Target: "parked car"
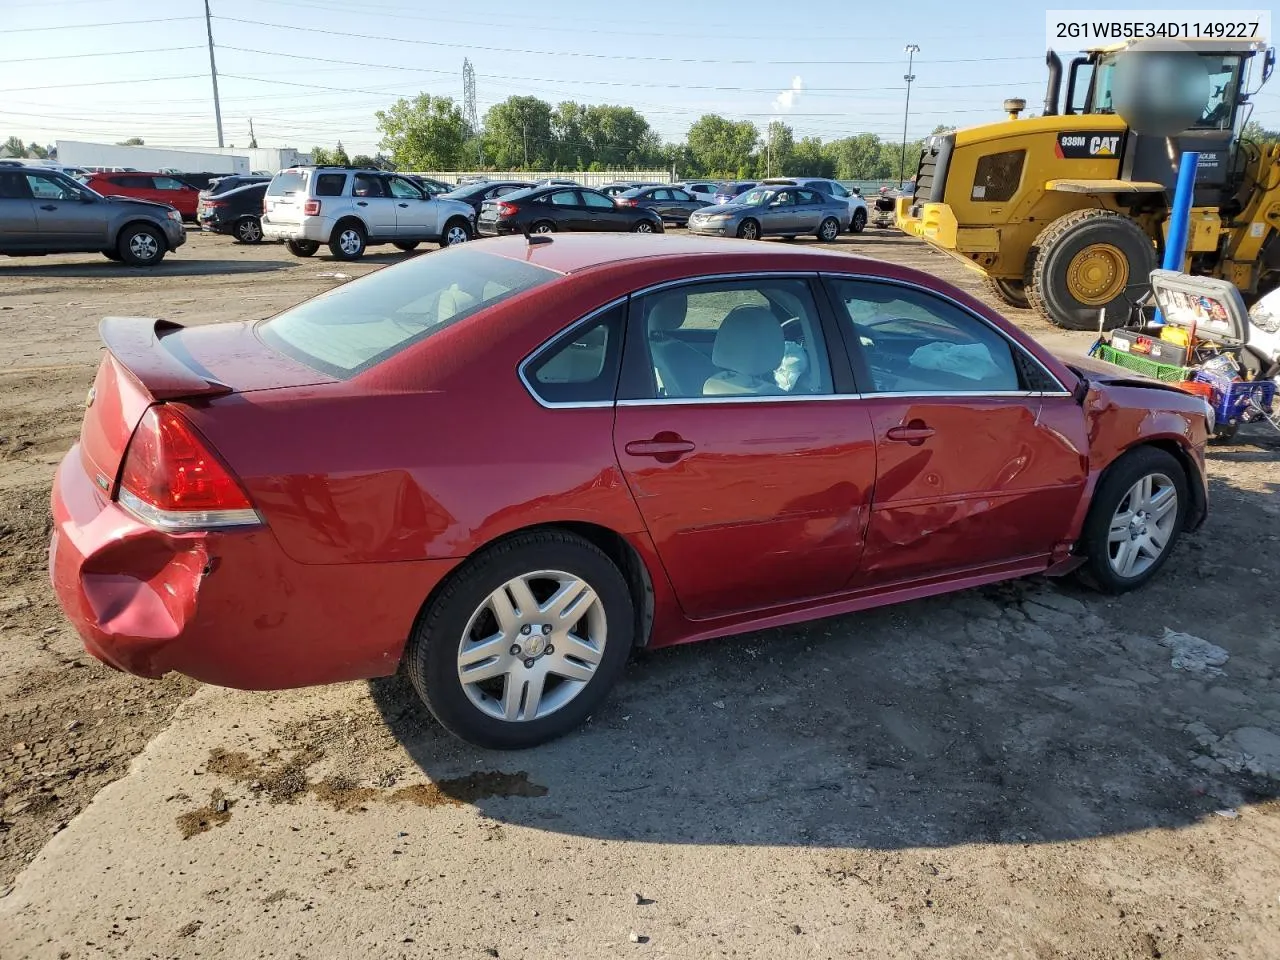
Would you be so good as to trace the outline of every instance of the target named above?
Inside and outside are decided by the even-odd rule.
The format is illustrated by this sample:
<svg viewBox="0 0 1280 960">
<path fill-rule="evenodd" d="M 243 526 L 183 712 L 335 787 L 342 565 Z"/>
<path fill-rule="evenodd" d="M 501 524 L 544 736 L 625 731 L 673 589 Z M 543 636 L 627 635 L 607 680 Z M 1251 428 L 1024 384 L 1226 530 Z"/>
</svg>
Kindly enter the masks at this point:
<svg viewBox="0 0 1280 960">
<path fill-rule="evenodd" d="M 793 178 L 769 178 L 761 181 L 759 186 L 800 186 L 816 190 L 828 196 L 844 200 L 848 207 L 848 218 L 842 221 L 841 225 L 844 230 L 855 233 L 861 233 L 868 223 L 869 213 L 865 200 L 858 194 L 852 192 L 839 182 L 824 178 L 797 177 Z"/>
<path fill-rule="evenodd" d="M 402 175 L 332 166 L 299 166 L 280 171 L 267 187 L 261 224 L 264 240 L 284 240 L 291 253 L 300 257 L 311 256 L 325 243 L 334 257 L 344 260 L 359 259 L 369 245 L 390 243 L 407 253 L 426 240 L 447 246 L 466 242 L 473 238 L 475 211 L 466 203 L 431 196 L 414 181 Z"/>
<path fill-rule="evenodd" d="M 417 174 L 403 174 L 423 189 L 429 195 L 433 196 L 446 194 L 454 190 L 457 186 L 432 178 Z"/>
<path fill-rule="evenodd" d="M 693 194 L 673 186 L 659 186 L 635 189 L 624 192 L 614 197 L 614 203 L 621 207 L 650 209 L 657 212 L 663 221 L 680 225 L 686 224 L 691 214 L 695 211 L 709 205 L 709 201 L 696 198 Z"/>
<path fill-rule="evenodd" d="M 727 181 L 719 184 L 713 197 L 713 202 L 719 204 L 731 202 L 743 193 L 757 185 L 755 181 Z"/>
<path fill-rule="evenodd" d="M 516 233 L 553 233 L 563 231 L 627 231 L 643 233 L 661 233 L 663 229 L 662 219 L 655 211 L 641 208 L 618 207 L 611 199 L 598 191 L 582 187 L 568 189 L 562 186 L 546 185 L 515 192 L 498 199 L 484 202 L 476 222 L 479 235 L 491 236 Z"/>
<path fill-rule="evenodd" d="M 455 200 L 470 204 L 478 217 L 484 201 L 531 187 L 532 183 L 521 181 L 490 181 L 487 180 L 456 188 L 448 193 L 440 195 L 445 199 Z"/>
<path fill-rule="evenodd" d="M 201 197 L 198 209 L 198 221 L 203 231 L 232 235 L 240 243 L 251 244 L 258 243 L 263 239 L 261 221 L 265 196 L 268 187 L 268 183 L 251 183 L 213 196 Z"/>
<path fill-rule="evenodd" d="M 543 186 L 550 185 L 573 186 L 579 186 L 578 182 L 571 179 L 557 178 L 547 178 L 537 181 L 536 185 Z"/>
<path fill-rule="evenodd" d="M 715 196 L 720 188 L 720 184 L 713 181 L 682 181 L 671 185 L 694 195 L 696 199 L 704 200 L 709 203 L 715 202 Z"/>
<path fill-rule="evenodd" d="M 177 671 L 216 685 L 264 690 L 391 675 L 401 668 L 442 726 L 483 748 L 526 748 L 570 731 L 598 709 L 634 651 L 801 622 L 1024 576 L 1084 571 L 1101 590 L 1119 594 L 1147 584 L 1206 513 L 1207 402 L 1170 385 L 1061 360 L 976 298 L 919 270 L 824 250 L 768 247 L 683 237 L 556 236 L 534 244 L 519 236 L 462 247 L 376 271 L 266 320 L 182 327 L 169 321 L 116 317 L 100 327 L 106 347 L 79 435 L 54 478 L 49 566 L 57 600 L 95 658 L 145 678 Z"/>
<path fill-rule="evenodd" d="M 194 220 L 196 216 L 199 192 L 189 184 L 170 175 L 139 172 L 126 173 L 98 173 L 90 175 L 84 182 L 92 189 L 103 196 L 122 196 L 166 204 L 178 210 L 184 220 Z"/>
<path fill-rule="evenodd" d="M 220 195 L 250 184 L 265 184 L 270 182 L 272 176 L 242 175 L 228 175 L 215 178 L 210 181 L 207 188 L 200 191 L 199 198 L 203 199 Z"/>
<path fill-rule="evenodd" d="M 162 261 L 166 253 L 181 246 L 187 240 L 180 213 L 169 205 L 121 197 L 105 197 L 83 184 L 55 170 L 22 169 L 0 166 L 0 254 L 12 256 L 91 252 L 101 252 L 105 257 L 135 266 L 152 266 Z"/>
<path fill-rule="evenodd" d="M 656 184 L 639 181 L 618 181 L 609 183 L 597 188 L 600 192 L 612 198 L 614 198 L 628 191 L 642 187 L 649 186 L 656 186 Z"/>
<path fill-rule="evenodd" d="M 826 242 L 835 240 L 849 214 L 847 202 L 810 189 L 790 186 L 759 186 L 740 195 L 733 201 L 704 208 L 691 215 L 687 225 L 691 232 L 708 235 L 737 237 L 753 240 L 775 235 L 793 239 L 802 234 L 812 235 Z"/>
</svg>

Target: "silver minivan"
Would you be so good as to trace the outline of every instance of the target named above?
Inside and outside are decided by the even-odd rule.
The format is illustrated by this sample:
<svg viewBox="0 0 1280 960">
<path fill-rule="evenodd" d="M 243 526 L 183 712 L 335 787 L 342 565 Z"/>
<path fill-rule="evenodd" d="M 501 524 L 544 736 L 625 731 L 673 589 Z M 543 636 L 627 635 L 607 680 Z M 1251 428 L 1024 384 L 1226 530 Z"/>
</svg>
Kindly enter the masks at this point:
<svg viewBox="0 0 1280 960">
<path fill-rule="evenodd" d="M 325 243 L 335 258 L 351 261 L 362 256 L 368 246 L 389 243 L 407 253 L 423 242 L 437 242 L 443 247 L 465 242 L 473 238 L 475 211 L 468 203 L 432 197 L 408 177 L 383 171 L 324 166 L 298 166 L 277 172 L 267 188 L 261 222 L 264 240 L 283 240 L 294 256 L 310 257 Z"/>
</svg>

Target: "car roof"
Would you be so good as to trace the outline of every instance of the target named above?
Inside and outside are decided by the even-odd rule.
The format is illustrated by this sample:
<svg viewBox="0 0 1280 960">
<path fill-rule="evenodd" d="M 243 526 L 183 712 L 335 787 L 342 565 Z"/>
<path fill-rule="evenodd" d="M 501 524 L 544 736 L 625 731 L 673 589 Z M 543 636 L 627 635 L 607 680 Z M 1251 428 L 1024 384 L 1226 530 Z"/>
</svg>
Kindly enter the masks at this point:
<svg viewBox="0 0 1280 960">
<path fill-rule="evenodd" d="M 875 275 L 920 275 L 923 283 L 928 275 L 875 260 L 821 249 L 730 241 L 721 238 L 671 234 L 591 233 L 553 235 L 550 241 L 530 244 L 523 236 L 510 236 L 473 242 L 469 248 L 541 266 L 562 274 L 571 274 L 610 264 L 639 260 L 674 263 L 684 258 L 707 255 L 732 255 L 744 270 L 766 270 L 783 260 L 788 261 L 781 269 L 827 270 Z M 804 261 L 804 267 L 796 267 L 796 261 Z"/>
</svg>

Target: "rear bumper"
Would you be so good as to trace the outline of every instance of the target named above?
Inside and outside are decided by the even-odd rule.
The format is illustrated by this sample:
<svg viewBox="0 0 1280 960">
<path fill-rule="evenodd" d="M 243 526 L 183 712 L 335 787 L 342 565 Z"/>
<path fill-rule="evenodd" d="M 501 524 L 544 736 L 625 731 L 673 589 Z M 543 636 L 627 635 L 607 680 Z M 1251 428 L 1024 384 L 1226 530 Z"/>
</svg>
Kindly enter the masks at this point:
<svg viewBox="0 0 1280 960">
<path fill-rule="evenodd" d="M 502 236 L 522 233 L 524 228 L 514 221 L 510 220 L 484 221 L 476 220 L 475 225 L 475 231 L 478 236 Z"/>
<path fill-rule="evenodd" d="M 299 222 L 272 222 L 267 214 L 260 218 L 264 240 L 305 240 L 321 243 L 329 242 L 333 229 L 334 219 L 323 216 L 305 217 Z"/>
<path fill-rule="evenodd" d="M 50 576 L 58 601 L 92 656 L 117 669 L 152 679 L 174 670 L 205 682 L 244 689 L 278 689 L 387 675 L 395 671 L 421 604 L 457 561 L 320 565 L 299 564 L 285 555 L 271 531 L 263 527 L 233 531 L 167 535 L 142 524 L 100 492 L 84 469 L 78 443 L 59 465 L 52 494 L 53 529 L 49 557 Z"/>
</svg>

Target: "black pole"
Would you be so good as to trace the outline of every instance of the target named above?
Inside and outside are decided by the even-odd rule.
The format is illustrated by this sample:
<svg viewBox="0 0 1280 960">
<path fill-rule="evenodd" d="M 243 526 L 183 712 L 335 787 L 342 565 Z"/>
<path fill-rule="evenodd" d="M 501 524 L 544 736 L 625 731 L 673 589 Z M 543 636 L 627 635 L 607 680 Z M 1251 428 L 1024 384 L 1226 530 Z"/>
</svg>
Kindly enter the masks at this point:
<svg viewBox="0 0 1280 960">
<path fill-rule="evenodd" d="M 909 111 L 910 89 L 911 84 L 915 78 L 912 72 L 913 55 L 920 50 L 917 44 L 908 44 L 905 49 L 909 56 L 908 72 L 904 77 L 906 84 L 906 98 L 904 108 L 904 119 L 900 161 L 899 190 L 903 188 L 905 180 L 905 162 Z"/>
</svg>

